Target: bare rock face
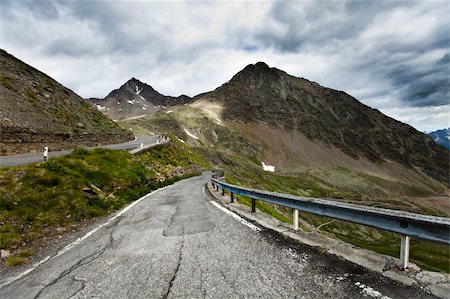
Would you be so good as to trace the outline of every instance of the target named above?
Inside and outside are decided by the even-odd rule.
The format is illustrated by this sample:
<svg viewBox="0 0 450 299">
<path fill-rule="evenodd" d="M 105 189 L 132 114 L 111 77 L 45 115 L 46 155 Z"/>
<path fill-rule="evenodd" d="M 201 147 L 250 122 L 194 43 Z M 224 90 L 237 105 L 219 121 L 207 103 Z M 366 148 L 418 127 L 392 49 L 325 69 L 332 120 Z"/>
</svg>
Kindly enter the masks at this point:
<svg viewBox="0 0 450 299">
<path fill-rule="evenodd" d="M 14 57 L 1 49 L 0 51 L 0 155 L 27 153 L 31 151 L 40 151 L 43 145 L 49 146 L 52 150 L 70 148 L 77 146 L 85 146 L 129 141 L 133 137 L 131 132 L 125 130 L 86 103 L 83 99 L 48 76 Z"/>
<path fill-rule="evenodd" d="M 185 104 L 193 101 L 190 97 L 183 95 L 176 97 L 166 96 L 161 94 L 148 85 L 134 78 L 132 78 L 118 89 L 114 90 L 103 99 L 88 99 L 87 101 L 103 113 L 113 119 L 121 119 L 146 115 L 156 112 L 169 106 Z"/>
<path fill-rule="evenodd" d="M 196 96 L 195 101 L 205 100 L 220 102 L 224 108 L 222 117 L 226 120 L 248 123 L 262 123 L 273 128 L 279 128 L 294 132 L 299 131 L 312 140 L 335 146 L 348 155 L 356 159 L 364 158 L 376 162 L 396 161 L 408 167 L 422 170 L 429 176 L 449 186 L 449 151 L 435 143 L 432 138 L 416 130 L 410 126 L 395 120 L 365 105 L 346 93 L 321 86 L 314 82 L 292 76 L 283 71 L 273 68 L 262 62 L 247 66 L 233 77 L 230 81 L 213 91 Z"/>
</svg>

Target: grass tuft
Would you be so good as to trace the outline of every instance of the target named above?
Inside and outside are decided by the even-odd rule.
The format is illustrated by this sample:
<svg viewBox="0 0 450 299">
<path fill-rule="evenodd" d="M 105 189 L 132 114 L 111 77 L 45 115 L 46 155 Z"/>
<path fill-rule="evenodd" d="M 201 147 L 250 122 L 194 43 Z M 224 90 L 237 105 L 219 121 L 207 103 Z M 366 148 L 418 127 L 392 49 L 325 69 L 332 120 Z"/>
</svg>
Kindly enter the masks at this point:
<svg viewBox="0 0 450 299">
<path fill-rule="evenodd" d="M 4 262 L 11 266 L 24 264 L 27 260 L 26 252 L 39 242 L 42 237 L 58 235 L 56 228 L 81 227 L 85 221 L 108 214 L 152 191 L 181 179 L 200 174 L 201 166 L 208 165 L 200 156 L 182 144 L 177 142 L 133 156 L 126 151 L 116 151 L 104 149 L 75 149 L 71 155 L 58 158 L 52 158 L 42 164 L 0 169 L 0 236 L 0 248 L 22 253 L 16 254 Z"/>
</svg>

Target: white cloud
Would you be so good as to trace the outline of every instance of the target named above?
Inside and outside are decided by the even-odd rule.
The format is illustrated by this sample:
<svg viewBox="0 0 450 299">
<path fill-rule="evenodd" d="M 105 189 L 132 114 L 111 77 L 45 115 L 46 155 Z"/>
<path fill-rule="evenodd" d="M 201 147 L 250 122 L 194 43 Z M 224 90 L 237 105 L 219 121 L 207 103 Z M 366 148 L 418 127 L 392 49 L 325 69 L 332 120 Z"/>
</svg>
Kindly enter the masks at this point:
<svg viewBox="0 0 450 299">
<path fill-rule="evenodd" d="M 444 105 L 446 106 L 422 107 L 399 107 L 387 109 L 381 109 L 380 111 L 385 114 L 391 117 L 400 121 L 408 124 L 412 126 L 418 130 L 423 132 L 427 131 L 427 132 L 436 130 L 438 128 L 450 128 L 450 105 Z"/>
<path fill-rule="evenodd" d="M 309 1 L 287 2 L 137 2 L 82 1 L 68 2 L 3 1 L 0 11 L 0 45 L 7 51 L 44 72 L 84 97 L 103 97 L 132 77 L 148 83 L 161 93 L 171 95 L 187 94 L 191 96 L 214 89 L 228 80 L 248 64 L 262 61 L 296 76 L 303 77 L 329 87 L 345 91 L 363 102 L 421 130 L 448 127 L 448 110 L 438 107 L 448 107 L 449 73 L 448 57 L 450 40 L 447 1 Z"/>
</svg>

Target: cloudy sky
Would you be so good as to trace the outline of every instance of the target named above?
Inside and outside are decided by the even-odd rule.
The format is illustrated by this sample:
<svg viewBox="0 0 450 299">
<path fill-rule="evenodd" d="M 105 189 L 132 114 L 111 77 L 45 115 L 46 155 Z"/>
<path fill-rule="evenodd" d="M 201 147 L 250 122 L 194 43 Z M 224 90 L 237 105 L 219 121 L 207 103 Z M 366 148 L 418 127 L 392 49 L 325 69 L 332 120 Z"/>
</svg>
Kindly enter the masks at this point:
<svg viewBox="0 0 450 299">
<path fill-rule="evenodd" d="M 217 88 L 248 64 L 263 61 L 270 66 L 284 70 L 293 75 L 315 81 L 324 86 L 346 91 L 364 103 L 422 131 L 450 127 L 449 83 L 450 51 L 450 1 L 291 1 L 287 2 L 251 1 L 170 1 L 166 2 L 122 1 L 12 1 L 0 0 L 0 47 L 47 74 L 84 97 L 104 97 L 132 77 L 148 83 L 161 93 L 175 96 L 183 93 L 191 96 Z"/>
</svg>

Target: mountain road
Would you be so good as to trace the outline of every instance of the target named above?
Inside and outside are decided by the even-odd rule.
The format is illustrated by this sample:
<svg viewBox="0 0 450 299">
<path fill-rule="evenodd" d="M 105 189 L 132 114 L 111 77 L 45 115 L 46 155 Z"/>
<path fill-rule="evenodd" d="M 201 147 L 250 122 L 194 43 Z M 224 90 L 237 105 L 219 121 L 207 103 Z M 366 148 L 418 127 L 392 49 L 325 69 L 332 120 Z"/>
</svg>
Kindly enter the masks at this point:
<svg viewBox="0 0 450 299">
<path fill-rule="evenodd" d="M 43 153 L 37 153 L 33 154 L 29 154 L 10 156 L 0 156 L 0 168 L 7 167 L 16 166 L 39 162 L 43 161 Z M 125 150 L 132 149 L 140 147 L 141 143 L 145 146 L 152 144 L 156 144 L 157 140 L 161 141 L 159 138 L 151 136 L 140 136 L 131 141 L 123 143 L 93 147 L 87 147 L 88 149 L 99 148 L 103 148 L 115 150 Z M 48 158 L 58 157 L 70 154 L 73 150 L 63 150 L 61 151 L 54 151 L 48 153 Z"/>
<path fill-rule="evenodd" d="M 315 298 L 435 298 L 414 286 L 405 286 L 335 256 L 324 253 L 314 248 L 286 240 L 273 232 L 259 227 L 226 210 L 214 200 L 205 187 L 211 173 L 205 173 L 201 176 L 190 178 L 150 193 L 106 220 L 99 226 L 74 243 L 68 245 L 27 272 L 4 275 L 0 280 L 0 298 Z"/>
</svg>

